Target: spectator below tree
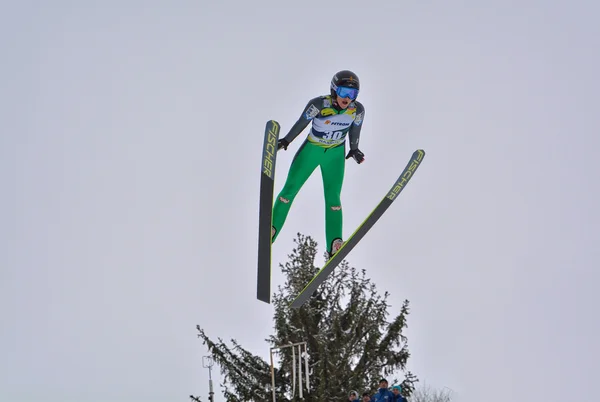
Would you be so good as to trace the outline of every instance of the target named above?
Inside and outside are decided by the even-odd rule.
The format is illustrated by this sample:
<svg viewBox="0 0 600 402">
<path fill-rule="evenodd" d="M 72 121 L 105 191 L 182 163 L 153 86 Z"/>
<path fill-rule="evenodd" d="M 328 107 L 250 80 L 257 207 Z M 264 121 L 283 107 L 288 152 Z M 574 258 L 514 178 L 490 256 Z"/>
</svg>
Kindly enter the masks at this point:
<svg viewBox="0 0 600 402">
<path fill-rule="evenodd" d="M 392 401 L 395 402 L 407 402 L 407 400 L 402 396 L 401 392 L 402 390 L 400 385 L 396 385 L 392 387 L 393 398 Z"/>
<path fill-rule="evenodd" d="M 392 402 L 394 397 L 394 395 L 388 388 L 388 382 L 386 379 L 382 378 L 379 383 L 379 388 L 377 393 L 372 397 L 371 402 Z"/>
</svg>

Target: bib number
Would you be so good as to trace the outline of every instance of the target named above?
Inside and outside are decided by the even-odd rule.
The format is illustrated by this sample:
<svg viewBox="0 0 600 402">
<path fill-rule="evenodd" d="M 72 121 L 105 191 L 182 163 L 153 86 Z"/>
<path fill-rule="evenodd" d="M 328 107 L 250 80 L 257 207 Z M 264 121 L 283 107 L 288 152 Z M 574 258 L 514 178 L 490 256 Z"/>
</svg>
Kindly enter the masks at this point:
<svg viewBox="0 0 600 402">
<path fill-rule="evenodd" d="M 343 135 L 343 132 L 339 131 L 327 131 L 329 132 L 325 132 L 323 136 L 323 139 L 329 140 L 333 140 L 335 141 L 340 140 Z"/>
</svg>

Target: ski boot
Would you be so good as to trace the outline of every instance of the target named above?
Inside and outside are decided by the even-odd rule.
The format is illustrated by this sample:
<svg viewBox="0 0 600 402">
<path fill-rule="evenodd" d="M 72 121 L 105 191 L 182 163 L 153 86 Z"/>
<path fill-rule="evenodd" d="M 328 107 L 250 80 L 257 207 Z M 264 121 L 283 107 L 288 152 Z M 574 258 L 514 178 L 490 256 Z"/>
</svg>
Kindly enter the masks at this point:
<svg viewBox="0 0 600 402">
<path fill-rule="evenodd" d="M 338 238 L 337 238 L 332 241 L 331 252 L 328 252 L 329 259 L 330 259 L 337 253 L 344 243 L 342 239 Z"/>
</svg>

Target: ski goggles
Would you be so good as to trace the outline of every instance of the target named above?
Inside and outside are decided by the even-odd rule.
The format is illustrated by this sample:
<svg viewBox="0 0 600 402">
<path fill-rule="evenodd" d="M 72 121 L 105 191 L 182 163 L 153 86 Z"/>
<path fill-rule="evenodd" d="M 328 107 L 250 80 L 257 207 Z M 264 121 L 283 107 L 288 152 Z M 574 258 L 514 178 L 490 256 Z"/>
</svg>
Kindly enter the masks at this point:
<svg viewBox="0 0 600 402">
<path fill-rule="evenodd" d="M 340 86 L 341 87 L 337 87 L 336 92 L 337 95 L 341 98 L 345 98 L 356 99 L 358 95 L 359 91 L 358 89 Z"/>
</svg>

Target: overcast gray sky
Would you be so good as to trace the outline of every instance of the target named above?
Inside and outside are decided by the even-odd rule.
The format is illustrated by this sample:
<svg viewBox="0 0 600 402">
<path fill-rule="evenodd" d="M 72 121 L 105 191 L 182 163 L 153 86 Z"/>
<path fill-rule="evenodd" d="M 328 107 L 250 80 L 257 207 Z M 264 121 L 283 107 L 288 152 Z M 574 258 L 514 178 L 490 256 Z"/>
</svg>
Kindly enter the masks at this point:
<svg viewBox="0 0 600 402">
<path fill-rule="evenodd" d="M 600 7 L 593 1 L 401 1 L 393 2 L 159 1 L 22 1 L 3 4 L 0 14 L 0 179 L 4 195 L 0 200 L 0 314 L 0 401 L 96 402 L 185 401 L 189 394 L 207 396 L 207 373 L 200 361 L 207 351 L 195 335 L 198 323 L 213 337 L 236 338 L 251 351 L 269 357 L 265 339 L 271 332 L 272 307 L 255 300 L 259 167 L 264 124 L 276 118 L 286 133 L 311 97 L 328 93 L 332 74 L 347 68 L 359 74 L 366 113 L 360 146 L 367 158 L 363 165 L 348 162 L 343 196 L 347 237 L 386 192 L 415 149 L 426 149 L 426 159 L 401 197 L 347 259 L 354 266 L 366 269 L 381 291 L 390 290 L 393 313 L 406 297 L 413 305 L 407 334 L 412 355 L 408 367 L 427 384 L 454 389 L 462 402 L 598 400 L 593 382 L 599 371 L 598 275 L 599 135 Z M 298 196 L 274 250 L 274 263 L 284 262 L 297 232 L 313 235 L 324 252 L 323 196 L 320 175 L 314 174 Z M 276 192 L 281 188 L 291 161 L 306 132 L 278 157 Z M 273 287 L 284 279 L 275 266 Z"/>
</svg>

